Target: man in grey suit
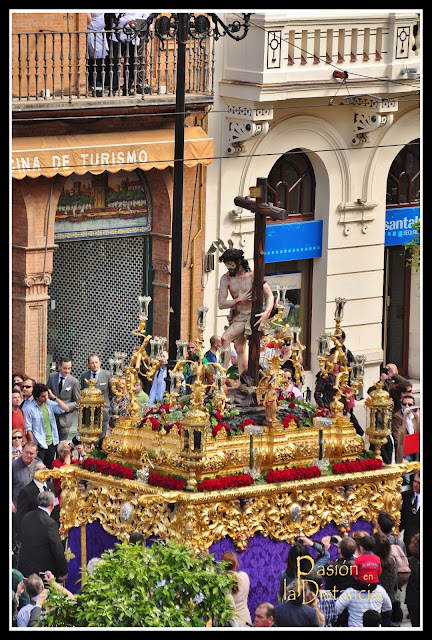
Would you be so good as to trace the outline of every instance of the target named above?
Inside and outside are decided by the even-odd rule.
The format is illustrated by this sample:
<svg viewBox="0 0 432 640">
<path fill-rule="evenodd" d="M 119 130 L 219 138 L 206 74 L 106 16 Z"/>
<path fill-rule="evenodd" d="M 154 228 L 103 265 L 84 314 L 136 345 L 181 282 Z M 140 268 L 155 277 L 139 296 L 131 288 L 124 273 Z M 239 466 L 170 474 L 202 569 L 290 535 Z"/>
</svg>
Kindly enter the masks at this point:
<svg viewBox="0 0 432 640">
<path fill-rule="evenodd" d="M 71 359 L 66 357 L 61 359 L 58 368 L 58 373 L 51 373 L 47 382 L 47 387 L 55 396 L 60 398 L 68 407 L 69 411 L 56 416 L 57 425 L 59 437 L 59 441 L 67 440 L 69 436 L 69 432 L 78 408 L 78 399 L 80 395 L 80 387 L 79 380 L 70 374 L 72 366 Z"/>
<path fill-rule="evenodd" d="M 85 380 L 96 378 L 97 380 L 96 388 L 100 389 L 101 392 L 104 399 L 103 422 L 103 431 L 102 436 L 105 437 L 108 427 L 110 402 L 113 396 L 113 393 L 110 382 L 111 376 L 110 372 L 101 368 L 101 361 L 98 355 L 92 353 L 88 358 L 89 369 L 82 374 L 80 379 L 81 385 L 81 390 L 89 386 Z"/>
</svg>

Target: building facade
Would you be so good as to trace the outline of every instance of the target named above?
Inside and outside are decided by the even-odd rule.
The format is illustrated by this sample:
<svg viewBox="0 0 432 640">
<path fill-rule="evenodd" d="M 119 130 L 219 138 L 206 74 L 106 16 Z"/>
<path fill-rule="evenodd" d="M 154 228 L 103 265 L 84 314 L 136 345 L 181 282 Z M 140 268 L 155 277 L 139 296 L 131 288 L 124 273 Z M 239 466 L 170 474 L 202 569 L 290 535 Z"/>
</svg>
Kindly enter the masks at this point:
<svg viewBox="0 0 432 640">
<path fill-rule="evenodd" d="M 175 40 L 162 45 L 153 32 L 145 47 L 128 44 L 119 63 L 109 44 L 102 66 L 103 93 L 92 88 L 96 65 L 88 52 L 87 13 L 12 13 L 12 169 L 11 173 L 12 285 L 12 368 L 44 381 L 53 363 L 65 355 L 72 357 L 75 375 L 83 369 L 89 352 L 99 352 L 104 362 L 117 350 L 131 352 L 136 340 L 130 333 L 137 323 L 139 294 L 151 295 L 149 327 L 153 335 L 168 336 L 171 317 L 181 315 L 181 339 L 196 338 L 196 306 L 208 307 L 205 340 L 224 330 L 226 314 L 218 309 L 217 294 L 224 265 L 208 259 L 214 241 L 232 242 L 253 263 L 254 218 L 250 211 L 234 206 L 235 196 L 247 196 L 259 177 L 267 179 L 267 200 L 289 211 L 287 222 L 267 222 L 265 261 L 266 278 L 272 286 L 284 286 L 289 324 L 301 326 L 306 383 L 312 390 L 317 370 L 316 337 L 333 328 L 334 299 L 347 298 L 343 323 L 349 349 L 366 357 L 365 389 L 378 379 L 381 362 L 395 362 L 403 375 L 420 378 L 420 275 L 406 264 L 403 246 L 416 234 L 414 222 L 419 219 L 420 149 L 421 12 L 356 9 L 251 13 L 248 35 L 241 41 L 211 36 L 199 42 L 190 37 L 185 64 L 186 105 L 181 240 L 173 236 L 177 55 Z M 171 308 L 173 246 L 181 259 L 178 309 Z M 135 79 L 127 96 L 114 89 L 115 74 Z M 227 26 L 243 20 L 242 14 L 218 14 Z"/>
<path fill-rule="evenodd" d="M 415 220 L 419 220 L 420 186 L 420 13 L 413 11 L 389 12 L 385 10 L 254 12 L 248 36 L 239 44 L 225 39 L 216 53 L 215 103 L 209 118 L 209 132 L 215 142 L 215 160 L 209 168 L 207 199 L 206 254 L 218 238 L 243 250 L 251 265 L 254 253 L 254 215 L 234 205 L 235 196 L 247 196 L 260 178 L 267 178 L 267 201 L 288 210 L 287 222 L 267 222 L 265 254 L 266 277 L 270 283 L 286 286 L 286 308 L 294 311 L 290 325 L 300 325 L 307 385 L 313 390 L 318 369 L 316 340 L 322 332 L 334 329 L 335 297 L 347 299 L 342 326 L 346 333 L 346 345 L 356 355 L 366 356 L 364 390 L 378 381 L 382 362 L 395 362 L 403 375 L 420 378 L 420 321 L 421 295 L 419 273 L 405 264 L 404 244 L 416 237 Z M 226 271 L 217 251 L 204 276 L 206 305 L 214 322 L 209 324 L 206 334 L 222 333 L 226 324 L 226 312 L 218 310 L 217 295 L 220 277 Z M 226 22 L 241 16 L 225 15 Z"/>
<path fill-rule="evenodd" d="M 212 140 L 207 133 L 207 112 L 213 101 L 211 86 L 211 37 L 196 41 L 191 37 L 185 46 L 184 79 L 185 106 L 182 127 L 185 153 L 177 154 L 176 79 L 181 76 L 175 39 L 159 40 L 153 28 L 147 39 L 133 37 L 124 30 L 115 31 L 103 20 L 90 34 L 87 13 L 16 12 L 11 13 L 12 70 L 11 277 L 12 371 L 22 371 L 39 381 L 46 381 L 49 372 L 63 355 L 72 358 L 74 376 L 85 370 L 88 354 L 99 353 L 104 369 L 115 352 L 126 352 L 129 358 L 138 339 L 130 333 L 139 326 L 139 295 L 152 296 L 147 327 L 151 334 L 169 339 L 171 318 L 176 317 L 187 340 L 194 319 L 189 310 L 202 302 L 201 259 L 204 243 L 206 168 L 213 158 Z M 184 165 L 176 212 L 180 224 L 173 238 L 173 216 L 175 193 L 175 166 L 178 159 Z M 176 294 L 173 306 L 171 281 L 173 251 L 178 258 Z M 102 39 L 107 49 L 96 59 L 94 38 Z M 113 33 L 122 44 L 115 50 Z"/>
</svg>

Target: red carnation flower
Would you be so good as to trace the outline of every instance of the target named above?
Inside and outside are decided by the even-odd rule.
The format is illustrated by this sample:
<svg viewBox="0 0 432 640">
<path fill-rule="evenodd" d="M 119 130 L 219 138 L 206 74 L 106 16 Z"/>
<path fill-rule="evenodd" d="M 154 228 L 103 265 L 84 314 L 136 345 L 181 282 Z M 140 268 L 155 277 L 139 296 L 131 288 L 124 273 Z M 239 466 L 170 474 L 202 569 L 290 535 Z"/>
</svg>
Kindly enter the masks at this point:
<svg viewBox="0 0 432 640">
<path fill-rule="evenodd" d="M 152 417 L 148 418 L 150 421 L 152 430 L 158 430 L 159 428 L 159 422 L 156 417 Z"/>
</svg>

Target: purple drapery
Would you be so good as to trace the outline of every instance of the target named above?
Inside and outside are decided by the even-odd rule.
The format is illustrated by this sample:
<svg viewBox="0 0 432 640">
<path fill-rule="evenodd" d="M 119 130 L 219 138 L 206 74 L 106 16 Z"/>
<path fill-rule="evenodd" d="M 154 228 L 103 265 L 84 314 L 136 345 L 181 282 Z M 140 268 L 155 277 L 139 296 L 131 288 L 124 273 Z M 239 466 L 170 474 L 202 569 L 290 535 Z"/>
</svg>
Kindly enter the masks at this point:
<svg viewBox="0 0 432 640">
<path fill-rule="evenodd" d="M 284 541 L 276 541 L 268 537 L 257 534 L 248 541 L 247 549 L 241 552 L 236 550 L 234 543 L 228 536 L 210 547 L 209 552 L 214 554 L 215 560 L 219 561 L 225 551 L 233 551 L 239 559 L 241 569 L 249 575 L 250 581 L 250 589 L 248 605 L 253 619 L 256 606 L 260 603 L 266 601 L 276 605 L 280 574 L 286 567 L 287 556 L 291 545 Z M 86 526 L 87 561 L 94 557 L 99 557 L 105 551 L 114 547 L 119 540 L 114 536 L 106 532 L 98 520 Z M 68 540 L 68 546 L 74 557 L 68 562 L 68 575 L 66 586 L 73 594 L 80 589 L 81 564 L 81 535 L 80 528 L 72 528 Z M 340 535 L 337 527 L 332 521 L 310 538 L 319 541 L 325 536 Z M 362 530 L 373 533 L 373 526 L 364 519 L 360 519 L 351 526 L 351 533 L 358 530 Z M 331 560 L 337 559 L 337 547 L 332 544 L 329 551 Z M 145 543 L 150 546 L 156 538 L 152 537 Z"/>
<path fill-rule="evenodd" d="M 228 537 L 211 546 L 209 551 L 215 555 L 215 560 L 219 561 L 225 551 L 233 551 L 237 556 L 240 563 L 240 568 L 248 574 L 250 579 L 250 589 L 248 601 L 249 610 L 253 621 L 256 606 L 264 601 L 277 605 L 277 593 L 279 586 L 279 578 L 281 573 L 286 567 L 287 558 L 291 545 L 283 541 L 278 541 L 256 534 L 248 543 L 246 551 L 240 552 L 236 551 L 233 541 Z M 335 523 L 330 523 L 310 538 L 319 541 L 325 536 L 340 535 Z M 373 526 L 360 518 L 351 528 L 351 532 L 362 530 L 372 533 Z M 331 560 L 335 560 L 338 555 L 336 546 L 332 544 L 329 550 Z M 316 556 L 316 552 L 312 550 L 311 555 Z"/>
</svg>

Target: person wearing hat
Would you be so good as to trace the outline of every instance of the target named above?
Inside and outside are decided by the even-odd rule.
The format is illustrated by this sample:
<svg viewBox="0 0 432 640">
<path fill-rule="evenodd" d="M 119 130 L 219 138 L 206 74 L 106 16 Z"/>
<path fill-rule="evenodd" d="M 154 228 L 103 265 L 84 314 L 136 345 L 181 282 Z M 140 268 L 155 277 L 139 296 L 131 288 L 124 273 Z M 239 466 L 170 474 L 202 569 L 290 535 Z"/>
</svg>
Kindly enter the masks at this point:
<svg viewBox="0 0 432 640">
<path fill-rule="evenodd" d="M 352 568 L 352 575 L 354 579 L 351 585 L 340 594 L 336 602 L 336 611 L 338 616 L 348 609 L 348 627 L 363 627 L 363 614 L 368 610 L 378 611 L 382 617 L 382 627 L 390 627 L 392 608 L 392 603 L 385 589 L 379 582 L 381 571 L 381 560 L 373 551 L 375 544 L 374 538 L 369 535 L 363 535 L 360 540 L 360 554 L 356 559 Z"/>
<path fill-rule="evenodd" d="M 251 322 L 255 320 L 255 324 L 260 330 L 269 317 L 274 305 L 274 296 L 267 282 L 263 281 L 263 296 L 265 300 L 265 308 L 261 313 L 256 314 L 256 318 L 251 319 L 252 303 L 252 293 L 254 276 L 251 270 L 242 250 L 229 248 L 220 256 L 219 261 L 224 263 L 228 271 L 220 279 L 218 302 L 219 309 L 229 309 L 228 322 L 229 324 L 222 336 L 222 347 L 228 347 L 233 343 L 238 356 L 238 366 L 240 374 L 247 369 L 247 354 L 246 343 L 248 338 L 252 333 Z"/>
</svg>

